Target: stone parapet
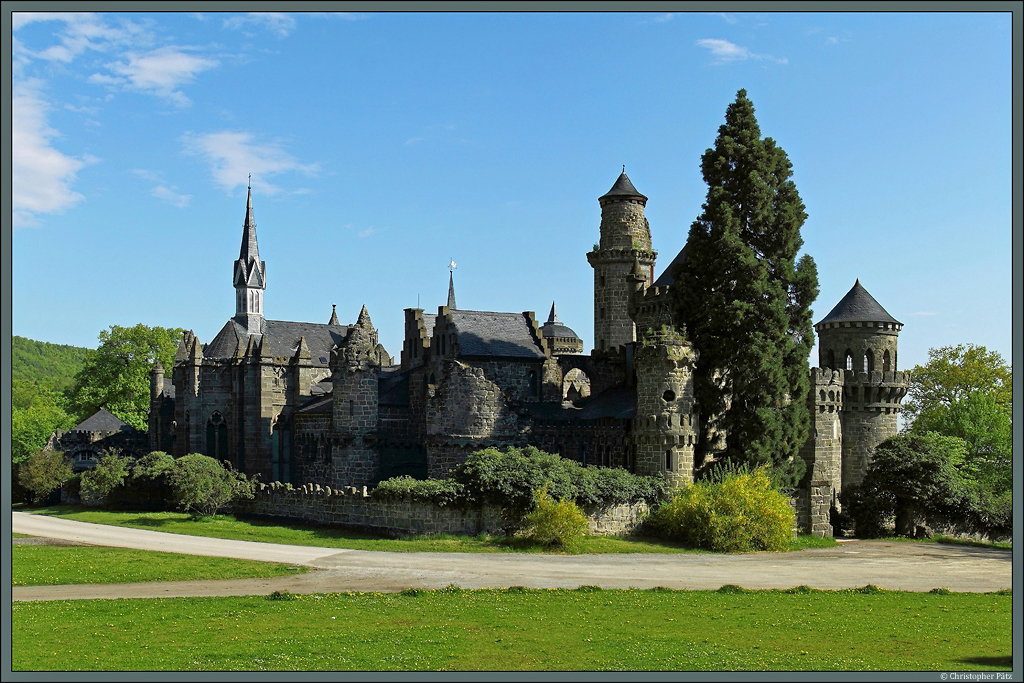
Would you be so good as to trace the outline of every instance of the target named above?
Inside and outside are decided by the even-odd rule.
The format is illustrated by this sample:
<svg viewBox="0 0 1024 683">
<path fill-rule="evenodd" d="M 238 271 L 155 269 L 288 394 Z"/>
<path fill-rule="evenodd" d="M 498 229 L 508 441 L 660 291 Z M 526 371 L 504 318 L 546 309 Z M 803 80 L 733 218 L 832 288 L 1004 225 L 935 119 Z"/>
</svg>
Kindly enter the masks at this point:
<svg viewBox="0 0 1024 683">
<path fill-rule="evenodd" d="M 236 513 L 293 520 L 321 525 L 359 528 L 392 535 L 415 534 L 441 534 L 474 535 L 482 533 L 500 533 L 507 525 L 499 508 L 492 506 L 457 507 L 436 505 L 413 500 L 385 501 L 375 500 L 365 487 L 329 487 L 311 483 L 296 487 L 289 487 L 275 482 L 258 486 L 253 499 L 237 503 L 233 509 Z M 588 520 L 589 533 L 593 535 L 615 535 L 629 532 L 646 516 L 648 509 L 645 503 L 585 509 Z"/>
</svg>

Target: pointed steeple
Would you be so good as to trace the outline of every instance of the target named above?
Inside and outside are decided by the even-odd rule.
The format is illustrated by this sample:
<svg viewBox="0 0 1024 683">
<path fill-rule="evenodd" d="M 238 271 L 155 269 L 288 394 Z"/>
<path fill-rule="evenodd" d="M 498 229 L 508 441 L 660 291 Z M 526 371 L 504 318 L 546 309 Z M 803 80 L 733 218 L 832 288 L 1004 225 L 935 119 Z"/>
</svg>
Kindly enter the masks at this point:
<svg viewBox="0 0 1024 683">
<path fill-rule="evenodd" d="M 552 304 L 547 321 L 547 323 L 555 323 L 559 322 L 556 313 L 555 303 L 553 300 Z"/>
<path fill-rule="evenodd" d="M 336 305 L 332 303 L 332 311 L 331 316 L 327 324 L 333 326 L 339 326 L 340 324 L 338 319 L 336 315 Z"/>
<path fill-rule="evenodd" d="M 372 323 L 369 315 L 365 305 L 363 305 L 357 318 L 356 325 L 362 327 L 372 327 Z"/>
<path fill-rule="evenodd" d="M 453 276 L 453 272 L 450 271 L 449 287 L 448 291 L 447 304 L 446 304 L 449 310 L 456 310 L 456 303 L 454 289 Z"/>
<path fill-rule="evenodd" d="M 256 225 L 254 220 L 252 204 L 251 185 L 247 189 L 247 193 L 246 212 L 243 225 L 243 234 L 240 251 L 239 259 L 247 262 L 251 260 L 259 260 L 258 247 L 255 229 Z"/>
<path fill-rule="evenodd" d="M 235 320 L 251 334 L 261 332 L 263 315 L 263 295 L 265 287 L 265 264 L 259 257 L 252 204 L 251 181 L 247 191 L 246 211 L 240 248 L 239 257 L 234 263 L 233 284 L 236 291 L 236 307 Z"/>
</svg>

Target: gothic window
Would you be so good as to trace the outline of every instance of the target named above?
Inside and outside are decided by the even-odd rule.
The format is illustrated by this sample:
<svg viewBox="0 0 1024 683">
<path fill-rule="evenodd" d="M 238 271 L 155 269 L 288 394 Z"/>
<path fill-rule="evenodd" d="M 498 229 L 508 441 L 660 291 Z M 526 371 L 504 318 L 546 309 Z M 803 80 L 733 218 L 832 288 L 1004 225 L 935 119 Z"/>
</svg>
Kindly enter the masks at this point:
<svg viewBox="0 0 1024 683">
<path fill-rule="evenodd" d="M 847 349 L 845 357 L 845 369 L 849 371 L 853 371 L 853 356 L 851 351 Z"/>
<path fill-rule="evenodd" d="M 833 370 L 837 370 L 835 359 L 835 355 L 833 350 L 828 350 L 828 368 Z"/>
<path fill-rule="evenodd" d="M 222 415 L 218 412 L 214 412 L 210 417 L 207 424 L 206 433 L 206 455 L 219 461 L 228 459 L 228 434 L 227 425 Z"/>
<path fill-rule="evenodd" d="M 887 373 L 891 372 L 891 362 L 890 353 L 887 349 L 883 354 L 883 372 Z"/>
<path fill-rule="evenodd" d="M 874 359 L 872 351 L 870 349 L 865 352 L 864 358 L 864 372 L 870 373 L 874 371 Z"/>
<path fill-rule="evenodd" d="M 527 380 L 528 378 L 528 390 L 530 396 L 537 396 L 539 392 L 538 391 L 537 373 L 532 370 L 528 372 Z"/>
</svg>

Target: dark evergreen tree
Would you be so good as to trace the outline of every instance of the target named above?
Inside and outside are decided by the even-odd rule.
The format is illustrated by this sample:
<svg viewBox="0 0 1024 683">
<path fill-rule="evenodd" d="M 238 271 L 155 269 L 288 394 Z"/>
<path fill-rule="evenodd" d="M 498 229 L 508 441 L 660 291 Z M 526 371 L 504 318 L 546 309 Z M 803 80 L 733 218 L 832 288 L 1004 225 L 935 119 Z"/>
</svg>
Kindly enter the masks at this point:
<svg viewBox="0 0 1024 683">
<path fill-rule="evenodd" d="M 694 375 L 696 407 L 702 420 L 700 451 L 707 453 L 715 448 L 716 434 L 726 434 L 725 458 L 754 465 L 771 462 L 785 484 L 796 485 L 805 468 L 797 453 L 807 436 L 809 421 L 805 399 L 808 391 L 808 358 L 813 342 L 810 305 L 818 294 L 816 267 L 809 255 L 796 260 L 801 245 L 800 228 L 807 216 L 793 181 L 788 156 L 771 138 L 762 138 L 751 103 L 743 89 L 728 108 L 714 145 L 701 158 L 702 174 L 709 187 L 702 213 L 691 226 L 682 263 L 676 267 L 672 292 L 677 317 L 700 356 Z"/>
</svg>

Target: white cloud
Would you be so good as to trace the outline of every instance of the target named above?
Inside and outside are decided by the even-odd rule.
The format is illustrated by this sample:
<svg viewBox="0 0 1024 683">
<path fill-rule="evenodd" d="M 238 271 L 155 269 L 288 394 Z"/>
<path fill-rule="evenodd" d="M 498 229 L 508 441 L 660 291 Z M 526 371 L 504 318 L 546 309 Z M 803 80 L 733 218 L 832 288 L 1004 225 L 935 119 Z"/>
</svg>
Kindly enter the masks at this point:
<svg viewBox="0 0 1024 683">
<path fill-rule="evenodd" d="M 187 106 L 191 101 L 177 88 L 192 81 L 196 74 L 219 65 L 216 60 L 190 54 L 183 51 L 189 49 L 172 46 L 167 46 L 141 54 L 130 52 L 124 54 L 126 61 L 110 63 L 106 65 L 116 76 L 95 73 L 88 78 L 90 82 L 113 86 L 117 85 L 166 98 L 180 106 Z"/>
<path fill-rule="evenodd" d="M 142 178 L 156 183 L 156 186 L 150 190 L 150 194 L 154 197 L 180 208 L 183 208 L 189 205 L 192 196 L 176 192 L 177 188 L 165 182 L 162 177 L 161 174 L 143 169 L 133 169 L 132 173 Z"/>
<path fill-rule="evenodd" d="M 366 238 L 378 232 L 376 228 L 370 227 L 360 231 L 356 234 L 360 238 Z"/>
<path fill-rule="evenodd" d="M 12 14 L 12 30 L 16 31 L 27 24 L 43 21 L 59 21 L 64 23 L 64 29 L 56 35 L 60 42 L 35 52 L 30 52 L 31 56 L 49 61 L 70 62 L 87 50 L 105 51 L 117 46 L 132 42 L 148 42 L 150 38 L 147 32 L 136 23 L 122 19 L 119 26 L 111 26 L 104 22 L 102 15 L 93 13 L 53 12 L 25 12 Z"/>
<path fill-rule="evenodd" d="M 240 30 L 249 25 L 261 26 L 274 33 L 280 38 L 287 37 L 296 25 L 296 21 L 291 15 L 278 12 L 249 12 L 249 13 L 233 15 L 224 20 L 223 25 L 226 28 Z"/>
<path fill-rule="evenodd" d="M 47 125 L 46 116 L 48 106 L 39 91 L 41 82 L 34 80 L 20 82 L 13 87 L 12 98 L 12 212 L 14 228 L 37 225 L 37 214 L 60 212 L 82 200 L 82 195 L 69 189 L 76 173 L 92 159 L 78 159 L 61 153 L 50 142 L 59 133 Z"/>
<path fill-rule="evenodd" d="M 266 182 L 265 178 L 288 172 L 297 171 L 310 175 L 317 172 L 318 164 L 301 164 L 282 149 L 278 142 L 256 143 L 251 133 L 226 131 L 201 135 L 189 133 L 182 137 L 186 152 L 205 157 L 210 164 L 215 182 L 230 193 L 235 187 L 246 185 L 248 173 L 253 175 L 253 187 L 265 194 L 274 194 L 280 191 L 279 187 Z"/>
<path fill-rule="evenodd" d="M 167 202 L 179 208 L 183 208 L 189 205 L 191 199 L 191 195 L 179 194 L 169 187 L 165 185 L 158 185 L 152 189 L 150 193 L 154 197 Z"/>
<path fill-rule="evenodd" d="M 723 39 L 701 39 L 696 41 L 696 44 L 709 50 L 715 59 L 715 63 L 720 64 L 750 59 L 774 61 L 784 65 L 788 60 L 784 58 L 776 58 L 769 55 L 756 54 L 751 52 L 746 48 Z"/>
<path fill-rule="evenodd" d="M 914 312 L 910 315 L 919 316 L 934 316 L 939 314 L 936 312 L 920 311 L 918 312 Z"/>
</svg>

